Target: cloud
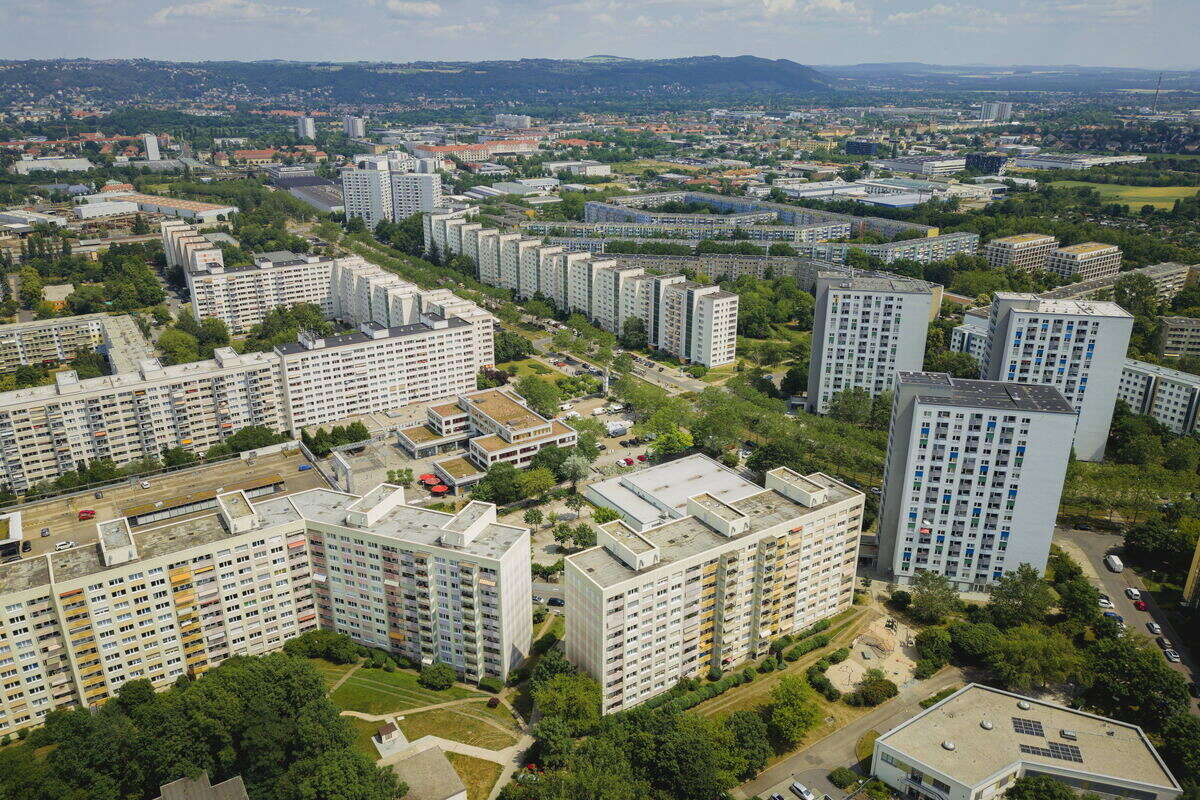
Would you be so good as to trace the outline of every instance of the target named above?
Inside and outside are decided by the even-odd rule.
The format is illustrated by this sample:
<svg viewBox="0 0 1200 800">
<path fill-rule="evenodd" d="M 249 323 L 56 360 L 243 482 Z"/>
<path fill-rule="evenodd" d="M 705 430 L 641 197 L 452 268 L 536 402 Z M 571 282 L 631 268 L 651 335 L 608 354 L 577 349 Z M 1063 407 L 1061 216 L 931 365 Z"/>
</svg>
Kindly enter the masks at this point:
<svg viewBox="0 0 1200 800">
<path fill-rule="evenodd" d="M 197 19 L 221 22 L 253 23 L 258 22 L 294 22 L 314 15 L 314 9 L 294 6 L 272 5 L 251 0 L 201 0 L 201 2 L 189 3 L 163 7 L 152 16 L 152 21 L 157 24 L 164 24 L 177 19 Z"/>
<path fill-rule="evenodd" d="M 408 0 L 387 0 L 385 7 L 393 16 L 412 19 L 431 19 L 441 16 L 442 8 L 438 3 L 427 0 L 412 1 Z"/>
<path fill-rule="evenodd" d="M 917 23 L 962 13 L 962 6 L 951 6 L 943 3 L 939 3 L 924 9 L 894 13 L 887 18 L 887 22 L 891 24 L 900 24 Z"/>
</svg>

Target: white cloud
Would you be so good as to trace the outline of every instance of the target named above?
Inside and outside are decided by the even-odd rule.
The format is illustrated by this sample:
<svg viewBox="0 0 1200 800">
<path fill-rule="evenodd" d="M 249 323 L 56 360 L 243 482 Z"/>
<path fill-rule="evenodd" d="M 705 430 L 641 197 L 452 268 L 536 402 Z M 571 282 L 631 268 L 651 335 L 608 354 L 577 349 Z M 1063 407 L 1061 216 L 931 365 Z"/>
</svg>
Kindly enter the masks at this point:
<svg viewBox="0 0 1200 800">
<path fill-rule="evenodd" d="M 236 22 L 240 23 L 263 22 L 274 23 L 292 21 L 310 17 L 316 12 L 310 8 L 266 4 L 250 0 L 204 0 L 197 2 L 163 7 L 150 18 L 154 23 L 163 24 L 176 19 L 203 19 L 221 22 Z"/>
<path fill-rule="evenodd" d="M 942 18 L 956 14 L 962 13 L 962 6 L 950 6 L 943 3 L 939 3 L 924 9 L 895 13 L 889 16 L 887 22 L 893 24 L 902 24 L 922 22 L 933 19 Z"/>
<path fill-rule="evenodd" d="M 405 18 L 428 19 L 439 17 L 442 13 L 442 8 L 438 3 L 425 0 L 412 1 L 408 0 L 387 0 L 386 5 L 387 10 L 394 16 Z"/>
</svg>

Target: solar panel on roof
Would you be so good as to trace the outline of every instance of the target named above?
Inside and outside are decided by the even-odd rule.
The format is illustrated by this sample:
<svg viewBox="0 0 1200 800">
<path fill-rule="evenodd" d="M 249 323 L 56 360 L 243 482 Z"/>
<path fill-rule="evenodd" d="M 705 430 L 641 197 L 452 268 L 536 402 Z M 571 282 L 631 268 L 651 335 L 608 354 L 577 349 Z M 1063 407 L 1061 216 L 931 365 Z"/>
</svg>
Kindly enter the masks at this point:
<svg viewBox="0 0 1200 800">
<path fill-rule="evenodd" d="M 1013 717 L 1012 722 L 1015 732 L 1033 736 L 1044 737 L 1044 729 L 1040 721 L 1032 720 L 1021 718 Z"/>
</svg>

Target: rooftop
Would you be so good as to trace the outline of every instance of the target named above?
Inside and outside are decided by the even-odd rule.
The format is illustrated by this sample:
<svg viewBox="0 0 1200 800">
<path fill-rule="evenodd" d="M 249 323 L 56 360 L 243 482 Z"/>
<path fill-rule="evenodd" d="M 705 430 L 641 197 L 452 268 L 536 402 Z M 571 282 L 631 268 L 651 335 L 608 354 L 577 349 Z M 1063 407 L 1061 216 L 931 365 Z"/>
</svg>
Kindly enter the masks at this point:
<svg viewBox="0 0 1200 800">
<path fill-rule="evenodd" d="M 570 427 L 557 420 L 546 421 L 550 428 L 547 433 L 532 437 L 510 442 L 497 435 L 493 434 L 477 437 L 471 440 L 471 444 L 487 452 L 495 452 L 518 447 L 526 447 L 544 442 L 548 440 L 560 437 L 573 431 Z"/>
<path fill-rule="evenodd" d="M 1179 786 L 1139 727 L 977 684 L 970 684 L 946 699 L 880 736 L 877 742 L 910 756 L 913 760 L 969 786 L 976 786 L 1019 761 L 1056 770 L 1064 769 L 1177 790 Z M 953 750 L 942 745 L 952 742 Z"/>
<path fill-rule="evenodd" d="M 992 240 L 993 243 L 1005 243 L 1018 244 L 1037 241 L 1053 240 L 1056 238 L 1051 235 L 1036 233 L 1024 233 L 1015 235 L 997 238 Z"/>
<path fill-rule="evenodd" d="M 945 373 L 900 371 L 898 375 L 897 388 L 917 387 L 929 392 L 918 391 L 916 398 L 918 402 L 941 405 L 987 408 L 1000 410 L 1029 411 L 1075 414 L 1075 410 L 1058 389 L 1052 386 L 954 378 Z"/>
<path fill-rule="evenodd" d="M 993 300 L 1011 301 L 1016 309 L 1041 314 L 1056 314 L 1082 316 L 1122 317 L 1132 319 L 1132 315 L 1114 302 L 1076 299 L 1063 299 L 1044 297 L 1029 293 L 999 291 L 993 294 Z"/>
<path fill-rule="evenodd" d="M 841 273 L 830 275 L 824 273 L 820 275 L 821 279 L 830 279 L 830 287 L 855 291 L 902 292 L 925 294 L 932 294 L 931 284 L 922 280 L 888 275 L 883 273 L 855 272 L 849 274 Z"/>
<path fill-rule="evenodd" d="M 1134 359 L 1127 358 L 1124 363 L 1124 369 L 1131 370 L 1191 385 L 1200 385 L 1200 376 Z"/>
<path fill-rule="evenodd" d="M 482 475 L 484 471 L 465 458 L 460 456 L 456 456 L 438 461 L 434 464 L 436 468 L 444 472 L 452 478 L 456 480 L 461 480 L 476 475 Z"/>
<path fill-rule="evenodd" d="M 1088 242 L 1059 248 L 1057 252 L 1080 255 L 1091 254 L 1118 250 L 1117 246 L 1103 243 L 1093 242 Z"/>
<path fill-rule="evenodd" d="M 403 782 L 408 786 L 408 792 L 405 796 L 406 800 L 448 800 L 465 793 L 466 789 L 465 785 L 440 747 L 435 746 L 406 757 L 394 763 L 392 768 Z"/>
<path fill-rule="evenodd" d="M 368 342 L 414 335 L 438 330 L 422 322 L 388 328 L 385 335 L 377 337 L 358 331 L 324 337 L 321 345 L 315 348 L 310 348 L 298 341 L 276 346 L 275 352 L 284 355 L 291 355 L 360 345 Z M 451 317 L 447 322 L 447 328 L 469 327 L 470 323 L 458 317 Z"/>
<path fill-rule="evenodd" d="M 489 389 L 466 396 L 467 402 L 496 422 L 514 430 L 522 430 L 548 424 L 548 421 L 507 393 L 497 389 Z"/>
</svg>

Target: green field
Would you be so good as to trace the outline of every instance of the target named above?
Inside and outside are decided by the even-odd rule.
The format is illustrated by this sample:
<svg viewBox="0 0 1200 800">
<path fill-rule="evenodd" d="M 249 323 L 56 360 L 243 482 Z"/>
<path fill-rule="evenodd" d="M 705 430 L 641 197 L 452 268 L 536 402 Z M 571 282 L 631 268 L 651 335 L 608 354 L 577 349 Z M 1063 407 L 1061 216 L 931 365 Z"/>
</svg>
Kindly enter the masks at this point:
<svg viewBox="0 0 1200 800">
<path fill-rule="evenodd" d="M 1167 210 L 1171 209 L 1176 199 L 1194 196 L 1200 191 L 1200 187 L 1188 186 L 1154 187 L 1129 186 L 1117 184 L 1104 184 L 1065 180 L 1063 181 L 1053 181 L 1050 185 L 1062 187 L 1087 187 L 1096 189 L 1101 195 L 1103 200 L 1128 204 L 1135 211 L 1147 204 L 1153 205 L 1157 208 Z"/>
<path fill-rule="evenodd" d="M 456 686 L 438 693 L 419 686 L 416 673 L 405 670 L 389 673 L 382 670 L 365 668 L 358 671 L 333 693 L 331 700 L 338 708 L 372 714 L 383 714 L 475 696 L 481 696 L 481 693 Z"/>
<path fill-rule="evenodd" d="M 496 365 L 496 370 L 507 372 L 510 366 L 516 366 L 515 380 L 531 375 L 555 383 L 567 377 L 564 373 L 549 367 L 531 358 L 500 363 Z"/>
</svg>

